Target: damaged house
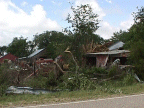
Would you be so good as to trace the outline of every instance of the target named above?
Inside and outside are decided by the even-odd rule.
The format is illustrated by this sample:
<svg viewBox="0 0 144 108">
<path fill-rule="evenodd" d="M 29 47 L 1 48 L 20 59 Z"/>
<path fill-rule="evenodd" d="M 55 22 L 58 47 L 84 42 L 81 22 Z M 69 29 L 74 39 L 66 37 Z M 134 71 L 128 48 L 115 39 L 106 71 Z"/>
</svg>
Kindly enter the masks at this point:
<svg viewBox="0 0 144 108">
<path fill-rule="evenodd" d="M 124 43 L 120 41 L 121 42 L 118 42 L 110 46 L 107 51 L 99 52 L 86 53 L 86 65 L 90 66 L 103 67 L 109 67 L 116 59 L 120 59 L 120 63 L 121 65 L 125 65 L 127 61 L 127 58 L 130 52 L 131 51 L 125 50 L 123 50 L 123 47 Z"/>
</svg>

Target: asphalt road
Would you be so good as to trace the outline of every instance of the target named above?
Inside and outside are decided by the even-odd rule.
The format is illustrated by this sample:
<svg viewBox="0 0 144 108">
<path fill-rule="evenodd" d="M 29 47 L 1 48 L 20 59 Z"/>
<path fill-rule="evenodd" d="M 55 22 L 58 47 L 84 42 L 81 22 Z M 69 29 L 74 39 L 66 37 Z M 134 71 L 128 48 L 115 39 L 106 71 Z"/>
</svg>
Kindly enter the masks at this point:
<svg viewBox="0 0 144 108">
<path fill-rule="evenodd" d="M 144 94 L 139 94 L 141 95 L 134 95 L 119 97 L 110 98 L 102 99 L 92 100 L 82 101 L 74 102 L 65 103 L 53 104 L 45 105 L 29 106 L 24 108 L 144 108 Z"/>
</svg>

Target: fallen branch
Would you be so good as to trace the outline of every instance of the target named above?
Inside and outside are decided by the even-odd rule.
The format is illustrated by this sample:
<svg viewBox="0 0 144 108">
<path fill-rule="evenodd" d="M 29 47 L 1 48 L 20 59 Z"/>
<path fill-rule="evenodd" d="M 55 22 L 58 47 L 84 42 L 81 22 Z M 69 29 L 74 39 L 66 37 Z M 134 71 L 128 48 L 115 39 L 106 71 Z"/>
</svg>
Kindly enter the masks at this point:
<svg viewBox="0 0 144 108">
<path fill-rule="evenodd" d="M 97 82 L 99 83 L 107 81 L 115 78 L 116 77 L 122 76 L 124 74 L 118 74 L 120 75 L 116 75 L 112 77 L 106 79 L 102 79 L 104 80 Z"/>
</svg>

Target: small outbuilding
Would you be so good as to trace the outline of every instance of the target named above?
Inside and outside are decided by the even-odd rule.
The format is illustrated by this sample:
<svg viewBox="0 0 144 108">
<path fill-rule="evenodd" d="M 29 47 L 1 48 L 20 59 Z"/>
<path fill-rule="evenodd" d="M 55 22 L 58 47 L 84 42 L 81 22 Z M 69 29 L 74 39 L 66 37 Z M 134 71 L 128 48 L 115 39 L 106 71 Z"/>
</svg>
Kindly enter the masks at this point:
<svg viewBox="0 0 144 108">
<path fill-rule="evenodd" d="M 1 57 L 0 58 L 0 63 L 3 63 L 5 59 L 10 60 L 13 62 L 14 62 L 19 58 L 14 55 L 10 53 L 9 53 Z"/>
<path fill-rule="evenodd" d="M 106 52 L 90 53 L 87 53 L 86 56 L 86 64 L 92 66 L 101 67 L 110 66 L 116 59 L 120 59 L 120 63 L 121 65 L 125 65 L 126 61 L 127 61 L 127 57 L 129 56 L 130 51 L 126 50 L 115 50 Z"/>
<path fill-rule="evenodd" d="M 120 59 L 120 63 L 121 65 L 125 65 L 127 60 L 127 58 L 129 55 L 130 51 L 128 50 L 123 50 L 123 45 L 125 44 L 121 41 L 117 42 L 112 45 L 108 47 L 108 51 L 99 52 L 93 53 L 95 52 L 91 53 L 86 53 L 86 65 L 90 66 L 103 67 L 109 67 L 116 59 Z"/>
</svg>

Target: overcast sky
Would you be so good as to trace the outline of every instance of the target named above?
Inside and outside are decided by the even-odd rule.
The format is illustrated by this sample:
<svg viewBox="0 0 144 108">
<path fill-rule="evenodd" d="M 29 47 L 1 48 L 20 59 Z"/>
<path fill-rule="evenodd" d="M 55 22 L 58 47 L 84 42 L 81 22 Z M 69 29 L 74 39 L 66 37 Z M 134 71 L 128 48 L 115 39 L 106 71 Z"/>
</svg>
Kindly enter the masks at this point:
<svg viewBox="0 0 144 108">
<path fill-rule="evenodd" d="M 99 25 L 100 27 L 96 33 L 98 34 L 105 39 L 106 39 L 110 38 L 113 34 L 115 32 L 121 30 L 119 29 L 126 30 L 133 24 L 133 18 L 132 13 L 137 11 L 137 7 L 141 8 L 144 3 L 144 0 L 0 0 L 0 46 L 7 45 L 12 42 L 13 38 L 23 36 L 24 38 L 28 38 L 28 40 L 32 40 L 33 39 L 33 35 L 42 33 L 47 30 L 49 31 L 54 30 L 58 31 L 62 31 L 62 29 L 68 26 L 68 24 L 65 20 L 68 14 L 68 13 L 72 13 L 70 8 L 71 6 L 69 2 L 73 3 L 73 6 L 77 6 L 83 4 L 90 4 L 93 9 L 93 11 L 99 15 L 99 20 L 101 20 Z"/>
</svg>

